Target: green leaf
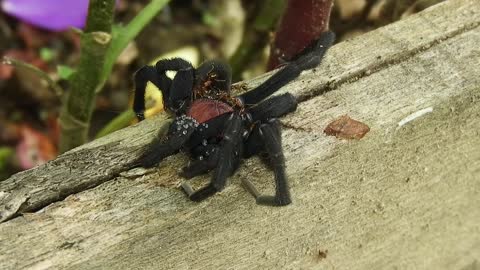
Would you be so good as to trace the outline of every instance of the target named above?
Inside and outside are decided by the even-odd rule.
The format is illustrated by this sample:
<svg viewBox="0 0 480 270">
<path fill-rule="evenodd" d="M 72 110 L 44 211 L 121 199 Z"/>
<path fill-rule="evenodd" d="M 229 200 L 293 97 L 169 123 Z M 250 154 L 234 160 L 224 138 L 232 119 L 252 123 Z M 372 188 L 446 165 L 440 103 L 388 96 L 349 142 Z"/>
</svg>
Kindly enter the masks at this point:
<svg viewBox="0 0 480 270">
<path fill-rule="evenodd" d="M 14 153 L 14 149 L 9 147 L 0 147 L 0 171 L 1 171 L 5 170 L 11 157 L 12 157 Z"/>
<path fill-rule="evenodd" d="M 55 57 L 56 56 L 54 51 L 51 49 L 46 47 L 42 47 L 39 52 L 40 57 L 43 61 L 48 62 L 52 61 Z"/>
<path fill-rule="evenodd" d="M 75 70 L 68 66 L 62 65 L 58 65 L 57 68 L 57 72 L 60 78 L 66 80 L 67 80 L 72 76 L 75 71 Z"/>
<path fill-rule="evenodd" d="M 216 17 L 211 13 L 207 11 L 205 11 L 202 15 L 202 22 L 206 25 L 211 27 L 215 26 L 219 24 L 219 21 L 217 17 Z"/>
<path fill-rule="evenodd" d="M 109 48 L 107 52 L 103 70 L 101 78 L 101 85 L 96 89 L 102 89 L 103 84 L 105 83 L 111 72 L 115 62 L 118 57 L 126 47 L 139 33 L 158 13 L 170 0 L 152 0 L 128 25 L 124 27 L 119 26 L 112 28 L 112 40 Z"/>
<path fill-rule="evenodd" d="M 96 134 L 95 138 L 99 138 L 128 126 L 132 121 L 136 119 L 136 115 L 133 110 L 130 109 L 122 113 L 116 117 Z"/>
</svg>

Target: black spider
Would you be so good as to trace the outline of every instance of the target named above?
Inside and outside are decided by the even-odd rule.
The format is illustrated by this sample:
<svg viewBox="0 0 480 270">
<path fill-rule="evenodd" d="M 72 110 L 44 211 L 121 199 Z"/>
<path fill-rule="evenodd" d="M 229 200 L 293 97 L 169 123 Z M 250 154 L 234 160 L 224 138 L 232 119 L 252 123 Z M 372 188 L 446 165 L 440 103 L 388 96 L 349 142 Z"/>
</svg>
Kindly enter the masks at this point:
<svg viewBox="0 0 480 270">
<path fill-rule="evenodd" d="M 247 188 L 255 197 L 258 204 L 278 206 L 291 204 L 291 199 L 285 169 L 285 162 L 281 142 L 281 131 L 277 118 L 296 110 L 297 102 L 293 95 L 287 93 L 264 100 L 299 75 L 304 70 L 318 66 L 324 54 L 334 41 L 334 33 L 325 31 L 321 37 L 264 82 L 254 89 L 238 96 L 231 96 L 231 72 L 228 64 L 215 60 L 205 62 L 196 69 L 188 62 L 179 58 L 168 59 L 158 61 L 155 66 L 145 66 L 136 72 L 134 79 L 136 88 L 133 107 L 139 120 L 144 120 L 145 102 L 144 98 L 146 85 L 149 80 L 161 90 L 166 110 L 177 115 L 165 137 L 155 139 L 146 150 L 131 166 L 153 167 L 165 158 L 182 150 L 190 154 L 192 161 L 182 169 L 181 176 L 189 179 L 213 170 L 211 183 L 195 192 L 187 182 L 181 185 L 192 201 L 201 201 L 224 188 L 228 177 L 235 172 L 243 158 L 248 158 L 256 154 L 261 154 L 273 171 L 276 185 L 275 196 L 262 196 L 248 180 L 243 181 Z M 166 71 L 177 71 L 172 80 L 166 76 Z"/>
</svg>

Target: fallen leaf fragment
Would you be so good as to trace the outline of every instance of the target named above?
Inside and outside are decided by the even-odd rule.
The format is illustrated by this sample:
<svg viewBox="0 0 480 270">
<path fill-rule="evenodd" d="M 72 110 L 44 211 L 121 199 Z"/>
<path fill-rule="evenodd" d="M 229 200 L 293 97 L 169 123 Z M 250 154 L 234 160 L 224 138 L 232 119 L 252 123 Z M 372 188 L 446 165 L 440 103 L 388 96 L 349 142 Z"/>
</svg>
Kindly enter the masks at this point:
<svg viewBox="0 0 480 270">
<path fill-rule="evenodd" d="M 370 132 L 370 128 L 365 124 L 351 118 L 347 115 L 343 115 L 330 123 L 324 130 L 325 134 L 330 136 L 334 136 L 340 139 L 356 139 L 358 140 L 364 137 L 366 133 Z"/>
</svg>

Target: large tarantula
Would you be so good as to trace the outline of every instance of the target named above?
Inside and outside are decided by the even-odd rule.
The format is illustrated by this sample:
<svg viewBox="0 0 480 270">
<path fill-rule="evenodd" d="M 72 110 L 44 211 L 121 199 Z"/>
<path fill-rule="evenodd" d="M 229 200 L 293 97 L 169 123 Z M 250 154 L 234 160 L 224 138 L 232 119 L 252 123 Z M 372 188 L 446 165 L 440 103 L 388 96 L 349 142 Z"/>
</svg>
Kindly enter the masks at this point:
<svg viewBox="0 0 480 270">
<path fill-rule="evenodd" d="M 231 95 L 231 73 L 229 65 L 217 60 L 205 62 L 196 69 L 188 62 L 179 58 L 168 59 L 158 61 L 155 66 L 145 66 L 138 70 L 134 77 L 135 85 L 134 110 L 139 120 L 144 120 L 145 102 L 145 90 L 147 82 L 151 82 L 162 91 L 165 110 L 174 113 L 176 117 L 165 137 L 155 139 L 146 150 L 131 166 L 153 167 L 165 158 L 182 150 L 190 154 L 192 160 L 179 174 L 188 179 L 214 170 L 211 181 L 207 186 L 195 191 L 186 183 L 181 185 L 192 201 L 200 201 L 224 189 L 228 177 L 236 171 L 242 159 L 261 153 L 273 171 L 276 185 L 275 196 L 262 196 L 248 180 L 243 180 L 246 187 L 255 197 L 258 204 L 278 206 L 291 204 L 291 199 L 285 169 L 285 162 L 281 142 L 281 131 L 277 118 L 296 110 L 297 102 L 293 95 L 287 93 L 264 100 L 299 75 L 303 71 L 317 66 L 328 48 L 332 45 L 335 35 L 331 32 L 325 32 L 313 43 L 264 82 L 249 92 L 236 96 Z M 172 80 L 166 76 L 166 71 L 177 71 Z"/>
</svg>

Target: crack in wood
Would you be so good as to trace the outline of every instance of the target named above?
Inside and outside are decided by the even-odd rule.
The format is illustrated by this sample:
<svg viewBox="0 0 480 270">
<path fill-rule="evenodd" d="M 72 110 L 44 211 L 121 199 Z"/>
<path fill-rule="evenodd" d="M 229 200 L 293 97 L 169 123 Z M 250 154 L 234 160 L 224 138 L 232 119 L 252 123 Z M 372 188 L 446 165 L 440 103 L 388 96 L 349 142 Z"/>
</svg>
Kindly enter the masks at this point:
<svg viewBox="0 0 480 270">
<path fill-rule="evenodd" d="M 326 82 L 321 88 L 313 89 L 307 93 L 298 95 L 296 100 L 300 103 L 304 102 L 339 88 L 345 84 L 349 84 L 371 75 L 393 65 L 397 65 L 410 59 L 421 53 L 425 52 L 448 40 L 464 33 L 471 31 L 480 26 L 480 21 L 465 25 L 463 27 L 450 32 L 433 40 L 426 44 L 422 44 L 412 49 L 385 59 L 381 61 L 368 65 L 361 69 L 348 74 L 348 75 L 337 80 L 331 80 Z M 381 55 L 376 57 L 378 60 L 382 59 Z"/>
<path fill-rule="evenodd" d="M 291 122 L 280 121 L 281 125 L 284 129 L 289 129 L 298 132 L 317 132 L 316 130 L 308 128 L 301 127 L 290 123 Z"/>
</svg>

